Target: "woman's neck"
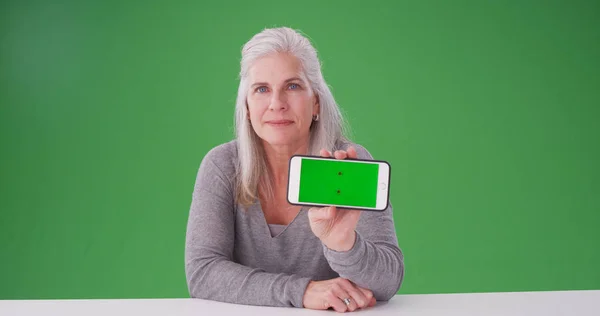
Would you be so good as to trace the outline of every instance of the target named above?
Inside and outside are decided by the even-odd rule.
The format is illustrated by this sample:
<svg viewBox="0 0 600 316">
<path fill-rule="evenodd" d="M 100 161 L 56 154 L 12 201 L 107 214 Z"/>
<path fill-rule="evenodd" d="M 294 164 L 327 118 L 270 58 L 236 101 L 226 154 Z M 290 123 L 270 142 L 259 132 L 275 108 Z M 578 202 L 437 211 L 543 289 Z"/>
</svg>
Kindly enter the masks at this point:
<svg viewBox="0 0 600 316">
<path fill-rule="evenodd" d="M 292 145 L 273 146 L 263 141 L 263 147 L 266 155 L 267 167 L 273 177 L 272 181 L 276 186 L 287 184 L 289 164 L 289 160 L 294 154 L 306 155 L 308 151 L 308 141 L 307 141 Z"/>
</svg>

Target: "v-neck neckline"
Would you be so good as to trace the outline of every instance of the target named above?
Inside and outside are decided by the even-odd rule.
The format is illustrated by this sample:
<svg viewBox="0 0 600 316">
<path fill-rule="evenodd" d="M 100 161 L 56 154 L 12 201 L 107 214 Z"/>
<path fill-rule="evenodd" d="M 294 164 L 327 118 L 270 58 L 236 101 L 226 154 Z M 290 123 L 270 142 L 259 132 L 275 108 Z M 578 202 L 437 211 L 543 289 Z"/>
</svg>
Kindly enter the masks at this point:
<svg viewBox="0 0 600 316">
<path fill-rule="evenodd" d="M 263 231 L 267 233 L 268 237 L 271 239 L 275 239 L 285 233 L 292 224 L 297 221 L 301 213 L 304 211 L 305 207 L 303 206 L 302 205 L 300 209 L 290 223 L 286 225 L 280 224 L 275 224 L 285 226 L 283 230 L 278 234 L 274 236 L 271 235 L 271 231 L 268 224 L 259 199 L 257 199 L 254 204 L 254 205 L 258 210 L 262 219 L 263 224 L 262 225 L 263 227 Z"/>
</svg>

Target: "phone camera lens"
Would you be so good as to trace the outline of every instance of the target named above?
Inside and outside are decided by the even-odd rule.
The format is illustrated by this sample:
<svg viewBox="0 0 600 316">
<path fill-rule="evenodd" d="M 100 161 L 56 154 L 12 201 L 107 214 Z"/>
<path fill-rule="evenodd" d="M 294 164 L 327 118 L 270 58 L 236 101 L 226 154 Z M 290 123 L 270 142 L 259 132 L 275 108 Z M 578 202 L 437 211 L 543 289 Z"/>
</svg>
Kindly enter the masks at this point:
<svg viewBox="0 0 600 316">
<path fill-rule="evenodd" d="M 338 175 L 342 175 L 342 174 L 341 170 L 339 173 L 338 171 Z"/>
</svg>

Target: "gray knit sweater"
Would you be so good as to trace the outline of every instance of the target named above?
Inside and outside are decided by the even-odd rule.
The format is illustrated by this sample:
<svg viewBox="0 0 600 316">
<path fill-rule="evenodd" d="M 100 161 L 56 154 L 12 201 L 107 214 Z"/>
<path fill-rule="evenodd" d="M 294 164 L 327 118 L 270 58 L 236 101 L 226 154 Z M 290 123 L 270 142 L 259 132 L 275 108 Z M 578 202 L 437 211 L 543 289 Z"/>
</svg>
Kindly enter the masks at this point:
<svg viewBox="0 0 600 316">
<path fill-rule="evenodd" d="M 185 250 L 185 268 L 188 287 L 191 297 L 248 305 L 303 307 L 303 295 L 310 280 L 324 280 L 340 277 L 348 279 L 360 286 L 371 290 L 377 300 L 388 300 L 399 290 L 404 274 L 403 254 L 398 244 L 394 226 L 391 203 L 384 212 L 362 211 L 356 230 L 356 240 L 353 248 L 346 252 L 338 252 L 326 247 L 311 231 L 307 215 L 308 207 L 302 208 L 293 221 L 278 235 L 272 236 L 258 200 L 244 211 L 234 201 L 234 179 L 236 173 L 237 141 L 234 140 L 215 147 L 206 154 L 199 167 L 193 192 L 187 227 Z M 369 152 L 361 145 L 345 143 L 338 148 L 343 150 L 352 144 L 356 149 L 359 159 L 373 159 Z"/>
</svg>

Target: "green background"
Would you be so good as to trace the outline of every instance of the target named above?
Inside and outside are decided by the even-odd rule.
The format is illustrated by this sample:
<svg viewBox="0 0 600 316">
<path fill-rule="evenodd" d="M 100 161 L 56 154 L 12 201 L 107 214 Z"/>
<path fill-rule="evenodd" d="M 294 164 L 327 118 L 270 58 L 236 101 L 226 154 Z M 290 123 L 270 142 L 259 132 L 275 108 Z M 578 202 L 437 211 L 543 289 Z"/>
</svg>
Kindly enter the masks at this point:
<svg viewBox="0 0 600 316">
<path fill-rule="evenodd" d="M 264 27 L 287 25 L 309 34 L 322 58 L 324 76 L 353 128 L 352 139 L 366 147 L 376 159 L 388 160 L 392 166 L 391 198 L 400 246 L 405 253 L 406 277 L 400 293 L 432 293 L 543 290 L 600 289 L 600 123 L 600 6 L 597 1 L 371 1 L 367 2 L 331 1 L 188 1 L 1 1 L 0 13 L 0 298 L 101 298 L 188 297 L 183 263 L 186 220 L 197 169 L 207 150 L 233 138 L 233 114 L 241 46 Z"/>
<path fill-rule="evenodd" d="M 328 160 L 302 159 L 300 169 L 299 197 L 298 198 L 299 202 L 318 203 L 349 206 L 377 207 L 378 192 L 377 188 L 379 180 L 379 165 L 372 163 L 353 163 L 345 161 L 326 159 Z"/>
</svg>

